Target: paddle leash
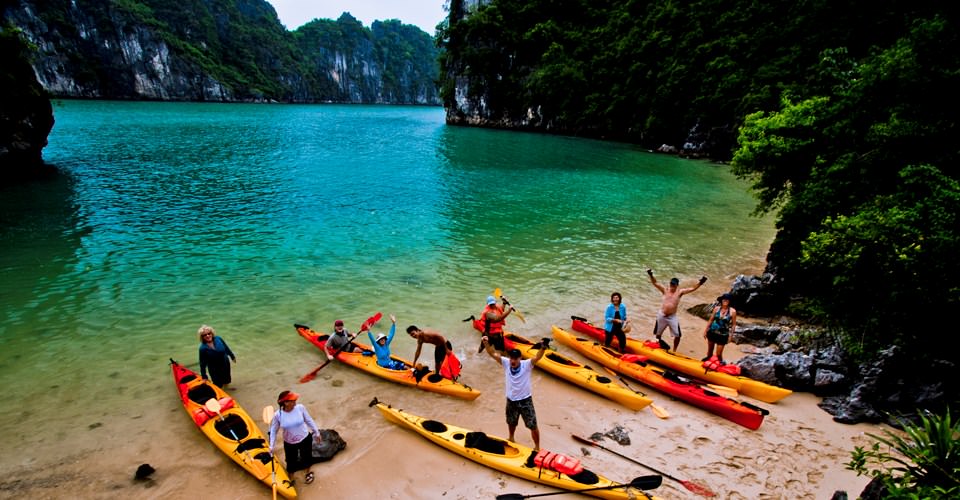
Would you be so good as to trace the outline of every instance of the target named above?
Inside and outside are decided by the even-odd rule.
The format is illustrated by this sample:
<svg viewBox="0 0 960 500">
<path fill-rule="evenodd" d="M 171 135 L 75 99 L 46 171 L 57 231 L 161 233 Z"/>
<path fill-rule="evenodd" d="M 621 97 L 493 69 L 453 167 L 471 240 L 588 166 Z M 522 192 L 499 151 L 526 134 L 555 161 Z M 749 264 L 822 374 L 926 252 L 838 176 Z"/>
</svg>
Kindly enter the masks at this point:
<svg viewBox="0 0 960 500">
<path fill-rule="evenodd" d="M 706 487 L 691 481 L 681 480 L 668 474 L 653 468 L 630 457 L 622 454 L 614 450 L 607 448 L 592 440 L 575 435 L 570 435 L 573 439 L 581 443 L 596 447 L 602 449 L 648 469 L 667 478 L 682 484 L 685 488 L 692 492 L 705 497 L 714 497 L 717 495 Z"/>
<path fill-rule="evenodd" d="M 535 494 L 525 495 L 516 493 L 502 494 L 496 497 L 497 500 L 522 500 L 530 498 L 556 495 L 614 489 L 630 487 L 643 490 L 648 490 L 658 488 L 662 483 L 662 477 L 657 475 L 635 477 L 630 483 L 576 490 L 563 491 Z M 649 499 L 649 496 L 644 495 L 644 497 Z"/>
</svg>

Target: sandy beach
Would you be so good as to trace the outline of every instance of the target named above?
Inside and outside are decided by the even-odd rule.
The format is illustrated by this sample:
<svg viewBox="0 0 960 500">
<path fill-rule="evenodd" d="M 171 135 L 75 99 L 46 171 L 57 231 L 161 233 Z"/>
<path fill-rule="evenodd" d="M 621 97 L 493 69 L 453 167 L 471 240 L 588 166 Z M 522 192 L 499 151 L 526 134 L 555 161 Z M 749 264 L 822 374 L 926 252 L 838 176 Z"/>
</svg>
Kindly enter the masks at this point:
<svg viewBox="0 0 960 500">
<path fill-rule="evenodd" d="M 534 371 L 534 395 L 544 448 L 581 458 L 586 467 L 620 482 L 654 473 L 602 449 L 580 445 L 570 435 L 588 436 L 622 426 L 632 442 L 624 447 L 607 438 L 601 444 L 677 478 L 700 483 L 725 499 L 829 498 L 839 488 L 855 497 L 868 481 L 843 468 L 853 447 L 870 443 L 864 432 L 878 432 L 877 425 L 840 425 L 816 406 L 820 398 L 798 392 L 773 405 L 743 398 L 771 411 L 758 431 L 750 431 L 714 415 L 631 383 L 670 413 L 669 419 L 659 419 L 648 409 L 634 412 L 540 371 Z M 415 414 L 504 437 L 502 376 L 495 362 L 475 352 L 475 337 L 464 327 L 453 335 L 465 365 L 463 380 L 484 393 L 476 401 L 468 402 L 399 386 L 368 377 L 343 366 L 328 366 L 313 383 L 294 386 L 322 428 L 335 428 L 349 445 L 331 461 L 313 466 L 318 480 L 306 486 L 302 472 L 295 474 L 300 498 L 418 498 L 481 499 L 505 493 L 535 494 L 556 491 L 484 467 L 453 454 L 384 420 L 368 403 L 374 397 Z M 145 387 L 104 408 L 105 427 L 91 422 L 82 430 L 71 430 L 73 441 L 79 436 L 83 444 L 71 450 L 60 450 L 58 461 L 43 464 L 26 456 L 55 456 L 60 428 L 55 424 L 40 430 L 43 435 L 18 463 L 5 459 L 7 475 L 0 483 L 0 498 L 268 498 L 271 492 L 215 449 L 185 416 L 166 373 L 157 370 L 157 387 Z M 293 380 L 319 359 L 315 354 L 303 349 L 287 359 L 269 359 L 255 366 L 238 364 L 232 394 L 255 418 L 275 397 L 276 385 L 268 380 Z M 684 312 L 680 316 L 686 333 L 680 351 L 698 357 L 703 349 L 702 320 Z M 661 487 L 651 493 L 665 499 L 701 498 L 666 477 Z M 521 334 L 538 339 L 551 322 L 568 329 L 561 315 L 550 321 L 534 320 L 522 327 Z M 139 463 L 149 463 L 158 470 L 149 481 L 134 481 L 133 475 Z M 520 443 L 532 445 L 528 431 L 521 426 L 516 436 Z M 736 346 L 730 345 L 727 358 L 741 356 Z M 582 360 L 577 354 L 559 346 L 561 353 Z"/>
</svg>

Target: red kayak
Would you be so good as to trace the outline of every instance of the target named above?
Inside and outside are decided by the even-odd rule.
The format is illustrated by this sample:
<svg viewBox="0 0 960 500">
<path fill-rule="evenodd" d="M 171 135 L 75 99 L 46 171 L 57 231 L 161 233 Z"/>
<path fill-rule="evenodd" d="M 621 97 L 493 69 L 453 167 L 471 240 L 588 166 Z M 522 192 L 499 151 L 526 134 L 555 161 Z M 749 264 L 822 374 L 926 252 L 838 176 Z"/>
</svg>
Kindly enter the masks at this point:
<svg viewBox="0 0 960 500">
<path fill-rule="evenodd" d="M 572 348 L 584 355 L 619 373 L 623 374 L 672 397 L 708 411 L 752 430 L 758 429 L 768 411 L 747 403 L 724 397 L 707 389 L 691 380 L 647 363 L 643 357 L 630 354 L 624 355 L 591 339 L 578 338 L 557 326 L 553 326 L 553 335 L 559 342 Z"/>
</svg>

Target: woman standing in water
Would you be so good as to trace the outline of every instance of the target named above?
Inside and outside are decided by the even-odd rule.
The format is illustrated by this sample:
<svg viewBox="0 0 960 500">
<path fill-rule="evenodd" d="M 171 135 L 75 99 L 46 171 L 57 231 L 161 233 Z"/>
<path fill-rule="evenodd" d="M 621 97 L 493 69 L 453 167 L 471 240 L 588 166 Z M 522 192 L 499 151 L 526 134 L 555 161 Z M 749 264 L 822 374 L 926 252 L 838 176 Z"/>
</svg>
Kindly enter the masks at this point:
<svg viewBox="0 0 960 500">
<path fill-rule="evenodd" d="M 199 351 L 199 362 L 202 379 L 208 379 L 208 368 L 209 370 L 209 379 L 217 386 L 222 388 L 231 382 L 231 375 L 230 360 L 236 361 L 236 357 L 224 340 L 215 334 L 215 330 L 207 325 L 202 325 L 197 332 L 200 340 Z"/>
</svg>

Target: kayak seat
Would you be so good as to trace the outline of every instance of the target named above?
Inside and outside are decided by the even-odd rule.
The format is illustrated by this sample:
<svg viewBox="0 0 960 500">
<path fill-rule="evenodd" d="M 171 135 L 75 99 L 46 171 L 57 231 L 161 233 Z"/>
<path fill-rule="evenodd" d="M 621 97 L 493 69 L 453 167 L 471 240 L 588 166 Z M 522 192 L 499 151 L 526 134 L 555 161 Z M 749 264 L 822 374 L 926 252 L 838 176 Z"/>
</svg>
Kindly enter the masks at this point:
<svg viewBox="0 0 960 500">
<path fill-rule="evenodd" d="M 593 485 L 598 483 L 599 477 L 594 473 L 584 468 L 582 471 L 576 474 L 568 476 L 575 481 L 581 484 L 588 485 Z"/>
<path fill-rule="evenodd" d="M 441 422 L 432 420 L 425 420 L 421 422 L 421 426 L 426 430 L 430 432 L 437 433 L 441 433 L 447 431 L 447 426 Z"/>
<path fill-rule="evenodd" d="M 597 376 L 596 377 L 596 381 L 600 383 L 607 384 L 612 382 L 612 380 L 604 376 L 600 375 L 599 375 Z"/>
<path fill-rule="evenodd" d="M 254 456 L 254 459 L 259 461 L 264 464 L 269 464 L 272 459 L 272 457 L 269 452 L 261 452 Z"/>
<path fill-rule="evenodd" d="M 188 398 L 192 401 L 203 406 L 209 399 L 216 399 L 217 395 L 213 388 L 206 384 L 200 385 L 193 388 L 188 391 Z"/>
<path fill-rule="evenodd" d="M 574 366 L 575 364 L 574 362 L 555 353 L 549 353 L 546 357 L 551 360 L 564 365 L 570 366 Z"/>
<path fill-rule="evenodd" d="M 437 383 L 443 380 L 442 376 L 434 372 L 435 373 L 431 373 L 425 378 L 431 383 Z"/>
<path fill-rule="evenodd" d="M 214 425 L 218 433 L 227 438 L 231 439 L 242 440 L 249 435 L 249 431 L 243 419 L 239 416 L 235 414 L 231 414 L 223 417 L 223 420 L 217 420 Z"/>
<path fill-rule="evenodd" d="M 489 453 L 504 455 L 505 453 L 505 444 L 502 440 L 491 438 L 484 433 L 478 431 L 467 433 L 464 446 L 467 448 L 474 448 Z"/>
<path fill-rule="evenodd" d="M 191 373 L 184 376 L 179 379 L 179 383 L 181 384 L 185 384 L 197 378 L 196 375 Z"/>
<path fill-rule="evenodd" d="M 239 444 L 236 450 L 239 454 L 245 451 L 257 449 L 265 447 L 265 439 L 249 439 Z"/>
</svg>

